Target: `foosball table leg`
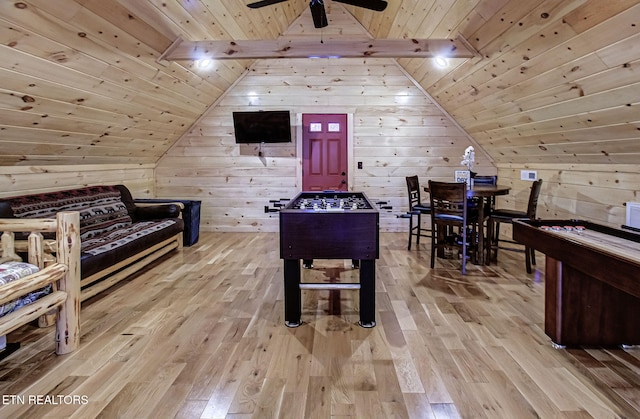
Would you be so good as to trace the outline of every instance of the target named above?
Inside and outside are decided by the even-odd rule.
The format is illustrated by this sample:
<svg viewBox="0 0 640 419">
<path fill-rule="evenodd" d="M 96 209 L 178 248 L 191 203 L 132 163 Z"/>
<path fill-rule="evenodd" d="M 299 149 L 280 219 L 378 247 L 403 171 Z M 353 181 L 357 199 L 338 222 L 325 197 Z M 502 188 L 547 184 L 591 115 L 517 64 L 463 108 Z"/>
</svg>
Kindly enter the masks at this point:
<svg viewBox="0 0 640 419">
<path fill-rule="evenodd" d="M 375 260 L 360 260 L 360 317 L 359 326 L 366 328 L 371 328 L 376 326 L 375 318 Z"/>
<path fill-rule="evenodd" d="M 285 317 L 285 325 L 288 327 L 297 327 L 301 325 L 301 294 L 300 283 L 301 279 L 300 262 L 298 259 L 284 259 L 284 295 Z"/>
</svg>

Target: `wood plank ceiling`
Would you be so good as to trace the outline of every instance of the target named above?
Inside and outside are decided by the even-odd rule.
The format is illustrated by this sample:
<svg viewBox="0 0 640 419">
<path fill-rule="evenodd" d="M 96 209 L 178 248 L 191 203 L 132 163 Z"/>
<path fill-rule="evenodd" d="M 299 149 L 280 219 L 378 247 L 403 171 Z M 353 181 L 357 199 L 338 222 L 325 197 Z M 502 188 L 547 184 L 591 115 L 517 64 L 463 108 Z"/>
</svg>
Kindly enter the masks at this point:
<svg viewBox="0 0 640 419">
<path fill-rule="evenodd" d="M 243 0 L 29 0 L 0 2 L 0 165 L 51 164 L 155 163 L 250 66 L 251 60 L 222 60 L 211 71 L 197 70 L 192 63 L 157 60 L 178 37 L 191 41 L 278 39 L 308 6 L 307 0 L 293 0 L 257 10 L 247 9 Z M 640 159 L 640 71 L 640 0 L 390 0 L 387 9 L 381 13 L 345 6 L 371 35 L 379 39 L 428 38 L 455 38 L 460 34 L 482 55 L 471 59 L 453 59 L 447 69 L 439 69 L 427 58 L 399 58 L 398 63 L 486 150 L 496 163 L 520 165 L 533 162 L 637 164 Z M 331 7 L 345 7 L 325 0 L 331 25 Z"/>
</svg>

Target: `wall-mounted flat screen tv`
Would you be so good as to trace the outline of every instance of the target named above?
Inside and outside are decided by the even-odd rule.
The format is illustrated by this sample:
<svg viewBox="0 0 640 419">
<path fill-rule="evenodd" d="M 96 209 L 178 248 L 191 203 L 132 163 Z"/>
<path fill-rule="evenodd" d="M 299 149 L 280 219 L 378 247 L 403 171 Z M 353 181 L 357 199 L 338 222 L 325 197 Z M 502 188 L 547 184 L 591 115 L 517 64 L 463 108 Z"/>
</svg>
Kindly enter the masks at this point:
<svg viewBox="0 0 640 419">
<path fill-rule="evenodd" d="M 290 111 L 249 111 L 247 112 L 233 112 L 233 119 L 236 143 L 240 144 L 245 143 L 270 143 L 291 142 L 291 136 Z"/>
</svg>

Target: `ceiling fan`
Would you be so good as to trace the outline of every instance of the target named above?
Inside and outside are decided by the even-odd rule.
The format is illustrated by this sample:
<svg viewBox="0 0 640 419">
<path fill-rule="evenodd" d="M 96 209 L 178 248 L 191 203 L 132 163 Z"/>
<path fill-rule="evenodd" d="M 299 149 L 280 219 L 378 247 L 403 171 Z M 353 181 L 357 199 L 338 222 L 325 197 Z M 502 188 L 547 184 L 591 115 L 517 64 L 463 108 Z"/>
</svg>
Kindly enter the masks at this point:
<svg viewBox="0 0 640 419">
<path fill-rule="evenodd" d="M 319 28 L 326 27 L 328 24 L 323 0 L 310 0 L 310 8 L 314 23 L 314 28 Z M 377 11 L 383 11 L 387 6 L 387 2 L 383 0 L 332 0 L 337 2 L 351 5 Z M 246 5 L 250 8 L 259 8 L 283 2 L 288 0 L 262 0 Z"/>
</svg>

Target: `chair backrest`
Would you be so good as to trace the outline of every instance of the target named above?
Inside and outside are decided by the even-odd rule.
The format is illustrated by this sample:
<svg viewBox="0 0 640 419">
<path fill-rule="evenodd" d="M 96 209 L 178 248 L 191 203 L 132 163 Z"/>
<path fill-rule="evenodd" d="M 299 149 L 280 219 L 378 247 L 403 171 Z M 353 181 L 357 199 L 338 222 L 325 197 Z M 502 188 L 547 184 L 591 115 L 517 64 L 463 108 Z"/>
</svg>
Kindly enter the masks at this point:
<svg viewBox="0 0 640 419">
<path fill-rule="evenodd" d="M 414 176 L 407 176 L 406 179 L 409 201 L 409 205 L 410 211 L 413 211 L 413 207 L 416 205 L 421 205 L 420 189 L 419 184 L 418 175 Z"/>
<path fill-rule="evenodd" d="M 449 223 L 466 225 L 467 215 L 467 185 L 463 182 L 440 182 L 429 180 L 429 190 L 432 216 L 432 220 L 440 222 L 444 221 Z"/>
<path fill-rule="evenodd" d="M 531 187 L 527 209 L 527 217 L 532 220 L 536 218 L 537 207 L 539 195 L 541 190 L 542 183 L 542 179 L 537 179 L 539 180 L 534 181 Z"/>
<path fill-rule="evenodd" d="M 476 175 L 473 179 L 474 184 L 477 185 L 481 184 L 484 185 L 497 185 L 497 176 L 495 175 L 479 175 L 481 176 Z"/>
</svg>

